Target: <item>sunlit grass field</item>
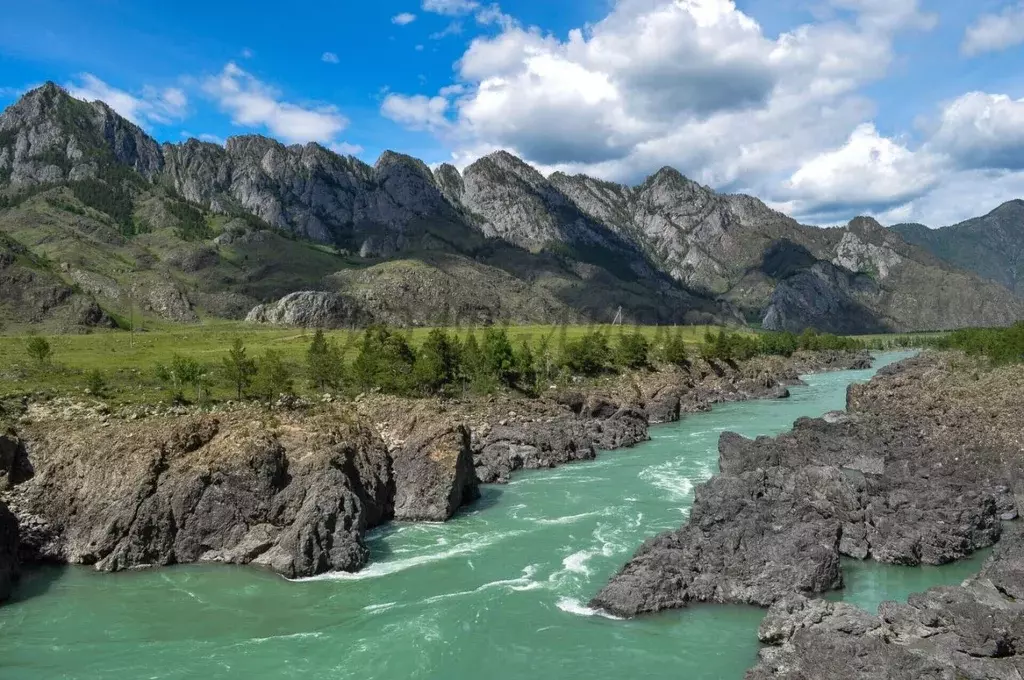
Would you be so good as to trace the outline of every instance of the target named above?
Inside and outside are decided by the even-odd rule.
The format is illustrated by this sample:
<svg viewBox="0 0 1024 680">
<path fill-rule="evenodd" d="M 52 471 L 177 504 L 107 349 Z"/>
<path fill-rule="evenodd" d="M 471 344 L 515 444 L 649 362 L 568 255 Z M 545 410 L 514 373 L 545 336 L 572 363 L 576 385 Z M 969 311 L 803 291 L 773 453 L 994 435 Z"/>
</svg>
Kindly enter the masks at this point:
<svg viewBox="0 0 1024 680">
<path fill-rule="evenodd" d="M 236 337 L 242 340 L 250 356 L 258 357 L 268 350 L 276 350 L 293 367 L 297 386 L 304 387 L 302 377 L 305 355 L 314 331 L 309 329 L 261 327 L 239 322 L 217 322 L 200 325 L 170 327 L 131 333 L 123 331 L 98 332 L 84 335 L 44 335 L 53 351 L 48 366 L 40 368 L 27 354 L 27 335 L 0 336 L 0 398 L 37 391 L 81 396 L 85 390 L 87 372 L 98 370 L 108 385 L 107 395 L 112 401 L 129 403 L 158 401 L 166 396 L 156 376 L 156 365 L 169 363 L 175 354 L 193 358 L 214 368 L 219 366 Z M 699 345 L 707 332 L 716 328 L 707 326 L 547 326 L 506 326 L 511 341 L 517 347 L 524 341 L 535 347 L 548 337 L 551 349 L 558 348 L 563 336 L 567 341 L 600 328 L 609 333 L 613 343 L 620 332 L 637 329 L 653 342 L 660 336 L 679 333 L 688 344 Z M 347 362 L 355 358 L 362 334 L 361 330 L 326 331 L 328 338 L 343 350 Z M 419 346 L 431 328 L 402 330 L 414 347 Z M 464 339 L 471 333 L 481 336 L 483 328 L 462 327 L 446 329 Z M 211 398 L 230 399 L 231 390 L 214 382 Z"/>
</svg>

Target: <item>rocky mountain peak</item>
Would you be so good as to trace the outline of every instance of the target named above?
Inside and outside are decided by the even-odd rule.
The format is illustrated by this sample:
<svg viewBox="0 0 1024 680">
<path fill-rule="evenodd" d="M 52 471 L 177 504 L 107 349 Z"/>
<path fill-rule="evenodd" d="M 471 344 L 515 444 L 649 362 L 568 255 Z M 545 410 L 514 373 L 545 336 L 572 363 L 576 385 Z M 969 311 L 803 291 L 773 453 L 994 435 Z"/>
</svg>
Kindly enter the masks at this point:
<svg viewBox="0 0 1024 680">
<path fill-rule="evenodd" d="M 398 168 L 414 173 L 430 183 L 434 183 L 434 176 L 429 167 L 421 160 L 408 155 L 389 150 L 385 150 L 379 157 L 374 166 L 375 169 L 378 174 L 389 174 Z"/>
<path fill-rule="evenodd" d="M 462 202 L 465 188 L 463 178 L 461 174 L 456 167 L 447 163 L 443 163 L 433 172 L 435 181 L 442 193 L 448 201 L 454 205 L 460 205 Z"/>
<path fill-rule="evenodd" d="M 73 97 L 60 87 L 51 82 L 29 92 L 0 115 L 0 176 L 5 178 L 13 185 L 30 185 L 82 179 L 101 176 L 115 165 L 127 166 L 151 180 L 163 168 L 163 157 L 159 145 L 136 125 L 119 115 L 103 102 L 86 103 Z"/>
<path fill-rule="evenodd" d="M 878 221 L 871 217 L 865 216 L 857 216 L 847 224 L 847 228 L 853 232 L 867 235 L 888 233 L 887 231 Z"/>
<path fill-rule="evenodd" d="M 1014 199 L 1004 203 L 999 206 L 989 214 L 993 216 L 1020 219 L 1024 220 L 1024 200 L 1020 199 Z"/>
</svg>

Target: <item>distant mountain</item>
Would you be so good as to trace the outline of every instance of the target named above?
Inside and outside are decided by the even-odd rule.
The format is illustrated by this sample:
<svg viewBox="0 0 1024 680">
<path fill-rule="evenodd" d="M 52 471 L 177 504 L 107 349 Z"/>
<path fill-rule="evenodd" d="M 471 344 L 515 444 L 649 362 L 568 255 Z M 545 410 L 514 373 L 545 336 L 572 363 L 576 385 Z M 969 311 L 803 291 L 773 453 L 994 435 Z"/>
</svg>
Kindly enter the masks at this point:
<svg viewBox="0 0 1024 680">
<path fill-rule="evenodd" d="M 766 327 L 795 330 L 810 326 L 831 331 L 915 330 L 1008 322 L 1024 316 L 1024 303 L 1004 289 L 945 263 L 866 219 L 836 230 L 804 226 L 751 197 L 718 194 L 666 167 L 635 188 L 557 172 L 549 178 L 505 151 L 485 156 L 461 172 L 447 164 L 433 170 L 415 158 L 386 151 L 373 166 L 313 144 L 286 146 L 262 136 L 233 137 L 223 146 L 195 141 L 161 145 L 101 102 L 84 103 L 51 83 L 28 93 L 0 116 L 0 233 L 34 259 L 36 271 L 69 288 L 115 320 L 134 310 L 151 317 L 186 323 L 201 318 L 310 319 L 341 324 L 371 319 L 396 324 L 610 321 L 621 306 L 626 320 L 649 323 L 763 322 Z"/>
<path fill-rule="evenodd" d="M 997 282 L 1024 297 L 1024 200 L 1017 199 L 1004 203 L 986 215 L 944 228 L 932 229 L 920 224 L 901 224 L 891 227 L 906 240 L 928 250 L 946 262 L 973 272 L 986 279 Z"/>
</svg>

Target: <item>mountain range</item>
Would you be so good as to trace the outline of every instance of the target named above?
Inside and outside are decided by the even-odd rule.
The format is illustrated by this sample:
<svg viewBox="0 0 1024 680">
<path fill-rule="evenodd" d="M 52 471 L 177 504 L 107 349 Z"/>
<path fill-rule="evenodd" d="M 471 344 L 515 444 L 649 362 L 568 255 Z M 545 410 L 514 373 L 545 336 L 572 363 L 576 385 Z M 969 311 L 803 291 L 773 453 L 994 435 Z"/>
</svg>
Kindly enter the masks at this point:
<svg viewBox="0 0 1024 680">
<path fill-rule="evenodd" d="M 8 326 L 68 330 L 119 323 L 131 311 L 163 322 L 186 323 L 205 318 L 247 318 L 252 321 L 340 326 L 378 321 L 402 325 L 453 323 L 610 321 L 620 309 L 625 320 L 646 323 L 748 322 L 774 329 L 855 332 L 924 330 L 1007 323 L 1024 317 L 1014 255 L 1023 247 L 1021 205 L 1002 208 L 980 220 L 933 232 L 909 224 L 887 229 L 868 217 L 827 229 L 803 225 L 750 196 L 719 194 L 665 167 L 635 187 L 558 173 L 547 177 L 509 153 L 496 151 L 460 171 L 447 163 L 432 169 L 418 159 L 388 151 L 372 166 L 312 144 L 286 146 L 255 134 L 230 138 L 224 146 L 194 140 L 162 145 L 102 102 L 83 103 L 50 82 L 24 95 L 0 116 L 0 319 Z M 974 255 L 958 258 L 963 240 L 976 245 Z"/>
</svg>

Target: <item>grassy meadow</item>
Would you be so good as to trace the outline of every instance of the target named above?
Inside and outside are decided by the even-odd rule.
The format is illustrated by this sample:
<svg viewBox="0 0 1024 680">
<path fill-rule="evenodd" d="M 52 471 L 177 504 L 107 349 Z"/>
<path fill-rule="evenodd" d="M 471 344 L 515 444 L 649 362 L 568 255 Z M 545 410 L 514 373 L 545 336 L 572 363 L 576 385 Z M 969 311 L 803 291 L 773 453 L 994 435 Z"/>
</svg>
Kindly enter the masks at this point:
<svg viewBox="0 0 1024 680">
<path fill-rule="evenodd" d="M 114 331 L 75 335 L 43 335 L 53 351 L 46 365 L 41 365 L 28 354 L 28 341 L 35 336 L 19 335 L 0 336 L 0 398 L 43 392 L 59 395 L 85 396 L 89 372 L 98 371 L 106 383 L 105 396 L 114 403 L 153 403 L 166 399 L 166 391 L 156 375 L 156 365 L 169 363 L 176 354 L 193 359 L 214 369 L 219 367 L 236 338 L 242 340 L 250 357 L 257 358 L 269 349 L 278 352 L 291 368 L 301 393 L 308 387 L 303 379 L 306 352 L 313 335 L 310 329 L 262 327 L 238 322 L 217 322 L 188 326 L 177 326 L 137 332 Z M 563 338 L 570 340 L 586 335 L 596 329 L 606 330 L 614 339 L 622 330 L 631 332 L 638 327 L 585 325 L 569 326 L 507 326 L 508 339 L 517 347 L 525 341 L 535 348 L 546 336 L 553 347 Z M 687 344 L 697 346 L 702 342 L 710 326 L 689 326 L 669 327 L 642 326 L 637 329 L 654 344 L 659 335 L 679 332 Z M 327 338 L 343 350 L 345 360 L 351 362 L 357 354 L 363 330 L 336 330 L 326 332 Z M 214 401 L 234 398 L 233 389 L 214 380 L 210 396 Z M 431 328 L 402 329 L 413 347 L 419 347 Z M 447 329 L 464 339 L 472 332 L 479 338 L 482 328 Z"/>
</svg>

